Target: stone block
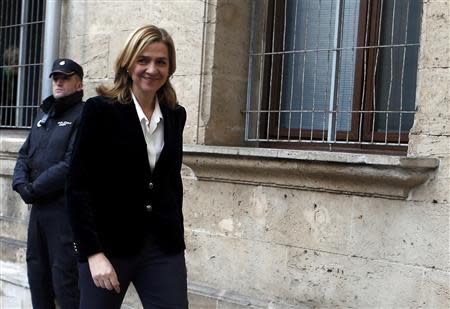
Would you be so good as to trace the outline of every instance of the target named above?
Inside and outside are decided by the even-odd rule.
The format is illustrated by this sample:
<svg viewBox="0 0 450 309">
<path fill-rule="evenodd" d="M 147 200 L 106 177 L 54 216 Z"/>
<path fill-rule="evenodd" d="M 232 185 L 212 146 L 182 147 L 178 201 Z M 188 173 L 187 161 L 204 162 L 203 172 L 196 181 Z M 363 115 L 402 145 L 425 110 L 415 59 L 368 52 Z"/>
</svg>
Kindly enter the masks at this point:
<svg viewBox="0 0 450 309">
<path fill-rule="evenodd" d="M 419 305 L 423 308 L 450 308 L 450 284 L 449 273 L 430 269 L 432 270 L 428 269 L 425 271 L 422 289 L 420 296 L 420 300 Z"/>
<path fill-rule="evenodd" d="M 238 77 L 221 75 L 214 75 L 212 84 L 211 102 L 207 114 L 209 118 L 206 124 L 205 143 L 209 145 L 221 145 L 238 146 L 244 144 L 244 128 L 242 124 L 245 123 L 245 116 L 242 112 L 246 101 L 246 83 Z"/>
<path fill-rule="evenodd" d="M 15 161 L 17 157 L 17 153 L 25 141 L 26 137 L 28 136 L 28 132 L 5 131 L 5 134 L 0 133 L 0 149 L 2 153 L 2 161 L 0 166 L 3 175 L 3 172 L 5 161 Z"/>
<path fill-rule="evenodd" d="M 436 135 L 418 134 L 410 134 L 409 141 L 408 152 L 408 156 L 417 157 L 430 157 L 437 158 L 441 159 L 450 157 L 450 136 L 441 135 L 437 136 Z"/>
<path fill-rule="evenodd" d="M 217 235 L 203 231 L 197 231 L 187 230 L 187 247 L 186 256 L 189 280 L 201 283 L 223 291 L 237 291 L 242 295 L 257 299 L 262 297 L 272 300 L 277 300 L 281 292 L 286 275 L 286 266 L 287 248 L 280 245 L 245 239 L 239 239 Z"/>
<path fill-rule="evenodd" d="M 421 49 L 419 59 L 419 68 L 448 68 L 450 65 L 450 6 L 448 2 L 438 1 L 431 2 L 424 2 L 423 6 L 422 27 L 422 32 L 420 41 Z"/>
<path fill-rule="evenodd" d="M 184 76 L 177 73 L 176 72 L 172 80 L 173 85 L 177 94 L 177 97 L 180 104 L 185 107 L 187 113 L 187 117 L 184 134 L 184 144 L 191 144 L 196 143 L 197 139 L 198 111 L 198 99 L 200 83 L 200 75 L 188 75 Z"/>
<path fill-rule="evenodd" d="M 450 257 L 448 249 L 450 231 L 448 222 L 449 214 L 448 204 L 435 204 L 430 201 L 426 203 L 398 201 L 389 201 L 381 199 L 374 199 L 359 197 L 353 197 L 351 224 L 351 234 L 348 240 L 349 254 L 377 260 L 384 260 L 397 263 L 449 270 L 448 262 Z"/>
<path fill-rule="evenodd" d="M 233 192 L 235 185 L 229 184 L 208 183 L 189 180 L 185 184 L 184 210 L 185 222 L 186 228 L 193 230 L 204 230 L 219 235 L 241 236 L 242 232 L 239 227 L 239 223 L 233 221 L 233 214 L 236 209 L 236 205 L 241 205 L 244 201 L 245 197 L 241 198 L 240 196 L 236 197 L 236 193 Z M 232 222 L 225 229 L 223 222 L 227 222 L 227 220 Z"/>
<path fill-rule="evenodd" d="M 19 194 L 12 190 L 11 185 L 11 177 L 0 177 L 0 193 L 1 191 L 0 200 L 0 216 L 4 216 L 21 220 L 28 220 L 29 214 L 28 206 L 23 202 Z"/>
<path fill-rule="evenodd" d="M 13 239 L 25 242 L 27 239 L 27 235 L 28 223 L 27 221 L 6 217 L 0 217 L 0 224 L 1 236 L 7 238 Z"/>
<path fill-rule="evenodd" d="M 214 69 L 213 74 L 223 74 L 231 77 L 234 79 L 247 79 L 248 56 L 250 37 L 250 25 L 251 5 L 251 1 L 231 1 L 222 1 L 218 4 L 216 12 L 217 16 L 216 22 L 214 42 L 215 46 L 214 59 Z"/>
<path fill-rule="evenodd" d="M 27 278 L 26 265 L 23 263 L 15 263 L 0 261 L 0 308 L 17 309 L 27 309 L 32 308 L 31 301 L 31 297 L 28 286 Z"/>
<path fill-rule="evenodd" d="M 211 297 L 207 297 L 202 295 L 188 294 L 189 308 L 194 309 L 216 309 L 217 307 L 217 299 Z"/>
<path fill-rule="evenodd" d="M 242 238 L 308 248 L 318 248 L 335 252 L 347 253 L 347 240 L 351 233 L 351 219 L 353 200 L 351 196 L 258 186 L 229 184 L 190 180 L 185 183 L 185 224 L 188 229 L 197 230 L 204 230 L 214 234 Z"/>
<path fill-rule="evenodd" d="M 84 82 L 84 95 L 83 100 L 85 101 L 92 97 L 97 96 L 96 87 L 100 85 L 108 85 L 112 84 L 112 80 L 106 79 L 105 79 L 101 81 L 90 80 Z"/>
<path fill-rule="evenodd" d="M 87 34 L 85 35 L 74 36 L 62 38 L 63 43 L 63 47 L 61 50 L 61 55 L 76 60 L 79 64 L 83 66 L 84 72 L 84 78 L 88 81 L 92 79 L 103 79 L 108 77 L 108 67 L 110 67 L 108 60 L 109 52 L 109 47 L 111 36 L 103 34 Z"/>
<path fill-rule="evenodd" d="M 450 188 L 450 177 L 435 177 L 425 184 L 411 191 L 409 196 L 409 200 L 416 201 L 426 201 L 434 203 L 444 204 L 448 204 L 450 200 L 450 190 L 447 188 Z"/>
<path fill-rule="evenodd" d="M 62 35 L 69 35 L 104 34 L 112 34 L 117 31 L 133 29 L 141 25 L 148 23 L 148 11 L 151 4 L 147 1 L 141 0 L 129 1 L 125 2 L 121 1 L 113 1 L 92 0 L 88 1 L 69 1 L 65 3 L 62 9 Z M 159 10 L 159 6 L 152 5 L 153 11 Z M 117 14 L 118 11 L 122 14 Z"/>
<path fill-rule="evenodd" d="M 418 307 L 417 296 L 423 287 L 422 285 L 423 269 L 399 264 L 334 254 L 312 250 L 301 249 L 291 247 L 288 253 L 288 269 L 287 280 L 289 284 L 289 293 L 286 297 L 292 298 L 292 302 L 305 300 L 311 307 L 324 308 L 405 308 Z"/>
<path fill-rule="evenodd" d="M 412 135 L 422 134 L 450 136 L 450 127 L 448 124 L 450 120 L 450 87 L 447 86 L 450 84 L 450 70 L 448 69 L 423 69 L 419 71 L 416 105 L 417 109 L 413 128 L 411 130 Z"/>
<path fill-rule="evenodd" d="M 0 252 L 1 260 L 5 262 L 20 263 L 26 263 L 26 242 L 14 240 L 15 239 L 9 239 L 2 236 L 0 239 Z"/>
<path fill-rule="evenodd" d="M 31 300 L 31 296 L 29 290 L 4 281 L 0 281 L 0 291 L 1 295 L 0 300 L 0 308 L 21 309 L 27 309 L 32 308 Z"/>
</svg>

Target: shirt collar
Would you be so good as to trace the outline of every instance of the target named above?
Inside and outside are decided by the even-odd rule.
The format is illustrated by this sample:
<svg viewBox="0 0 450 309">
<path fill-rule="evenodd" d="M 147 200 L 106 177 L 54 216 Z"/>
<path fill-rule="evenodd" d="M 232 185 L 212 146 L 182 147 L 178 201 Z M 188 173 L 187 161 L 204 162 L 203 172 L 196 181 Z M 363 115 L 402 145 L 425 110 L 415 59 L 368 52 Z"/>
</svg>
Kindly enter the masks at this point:
<svg viewBox="0 0 450 309">
<path fill-rule="evenodd" d="M 157 121 L 156 122 L 156 123 L 160 123 L 158 122 L 163 119 L 162 113 L 160 108 L 159 101 L 157 95 L 155 98 L 155 107 L 152 115 L 152 119 L 149 121 L 143 111 L 137 99 L 133 93 L 131 90 L 131 92 L 132 98 L 135 105 L 139 120 L 140 120 L 141 123 L 143 119 L 147 122 Z"/>
</svg>

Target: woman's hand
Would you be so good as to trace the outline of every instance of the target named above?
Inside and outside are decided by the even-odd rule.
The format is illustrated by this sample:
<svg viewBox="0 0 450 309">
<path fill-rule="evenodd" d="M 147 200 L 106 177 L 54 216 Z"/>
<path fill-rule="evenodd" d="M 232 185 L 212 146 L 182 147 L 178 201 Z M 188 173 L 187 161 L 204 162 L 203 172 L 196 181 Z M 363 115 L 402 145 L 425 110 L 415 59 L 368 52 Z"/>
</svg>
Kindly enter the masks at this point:
<svg viewBox="0 0 450 309">
<path fill-rule="evenodd" d="M 105 288 L 109 290 L 113 289 L 118 293 L 120 293 L 120 286 L 117 275 L 112 265 L 105 255 L 101 252 L 96 254 L 95 254 L 88 257 L 89 268 L 94 282 L 97 287 Z"/>
</svg>

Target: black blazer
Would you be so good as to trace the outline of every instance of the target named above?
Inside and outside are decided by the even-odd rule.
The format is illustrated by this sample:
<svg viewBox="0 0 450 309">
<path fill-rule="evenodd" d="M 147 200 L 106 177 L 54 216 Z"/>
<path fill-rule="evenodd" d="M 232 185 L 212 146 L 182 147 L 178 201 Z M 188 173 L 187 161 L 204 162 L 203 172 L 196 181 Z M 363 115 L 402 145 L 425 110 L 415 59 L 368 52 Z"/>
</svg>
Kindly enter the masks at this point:
<svg viewBox="0 0 450 309">
<path fill-rule="evenodd" d="M 130 256 L 138 253 L 145 238 L 150 233 L 163 250 L 169 253 L 176 253 L 185 250 L 182 206 L 183 187 L 180 173 L 182 162 L 182 138 L 186 117 L 185 109 L 178 105 L 174 110 L 160 103 L 164 121 L 164 147 L 152 173 L 148 161 L 146 145 L 135 106 L 132 101 L 124 104 L 99 96 L 88 100 L 84 107 L 66 184 L 67 205 L 74 234 L 75 245 L 80 261 L 86 261 L 88 256 L 100 252 L 113 256 Z"/>
</svg>

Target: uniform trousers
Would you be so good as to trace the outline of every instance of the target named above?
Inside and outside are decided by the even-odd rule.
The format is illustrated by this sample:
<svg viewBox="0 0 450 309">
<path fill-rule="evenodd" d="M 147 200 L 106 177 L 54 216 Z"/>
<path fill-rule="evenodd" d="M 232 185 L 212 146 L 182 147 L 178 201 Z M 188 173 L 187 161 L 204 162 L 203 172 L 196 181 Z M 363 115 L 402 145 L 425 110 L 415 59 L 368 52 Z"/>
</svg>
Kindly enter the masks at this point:
<svg viewBox="0 0 450 309">
<path fill-rule="evenodd" d="M 139 254 L 129 257 L 115 257 L 106 255 L 113 266 L 118 278 L 120 286 L 120 293 L 95 286 L 87 262 L 78 264 L 79 269 L 80 305 L 80 309 L 119 309 L 123 301 L 125 295 L 130 283 L 132 282 L 145 309 L 184 309 L 188 308 L 187 292 L 187 278 L 184 251 L 176 254 L 166 254 L 161 250 L 150 235 L 146 239 L 145 243 Z"/>
<path fill-rule="evenodd" d="M 27 251 L 26 255 L 28 278 L 31 294 L 33 309 L 55 309 L 55 299 L 60 309 L 78 309 L 79 299 L 77 261 L 73 244 L 72 232 L 69 224 L 66 210 L 63 205 L 55 204 L 50 205 L 44 205 L 32 206 L 29 221 L 28 230 Z"/>
</svg>

